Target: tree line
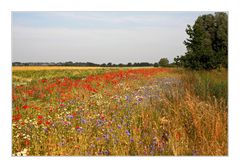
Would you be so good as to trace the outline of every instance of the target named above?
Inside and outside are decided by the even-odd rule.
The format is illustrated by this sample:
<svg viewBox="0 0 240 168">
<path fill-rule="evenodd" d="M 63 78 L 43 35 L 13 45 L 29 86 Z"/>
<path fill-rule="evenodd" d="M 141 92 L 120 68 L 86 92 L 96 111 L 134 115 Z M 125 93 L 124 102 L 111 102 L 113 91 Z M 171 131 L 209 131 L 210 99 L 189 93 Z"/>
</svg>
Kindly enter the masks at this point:
<svg viewBox="0 0 240 168">
<path fill-rule="evenodd" d="M 164 66 L 163 67 L 169 66 L 173 66 L 173 64 L 169 64 L 169 62 L 167 58 L 161 58 L 159 62 L 154 63 L 142 62 L 138 62 L 132 63 L 130 62 L 126 64 L 122 63 L 116 64 L 110 62 L 108 63 L 104 63 L 100 64 L 89 62 L 74 62 L 70 61 L 66 62 L 57 62 L 59 63 L 51 62 L 29 62 L 25 63 L 19 62 L 13 62 L 12 65 L 15 66 L 80 66 L 105 67 L 149 67 L 155 66 L 154 67 Z"/>
</svg>

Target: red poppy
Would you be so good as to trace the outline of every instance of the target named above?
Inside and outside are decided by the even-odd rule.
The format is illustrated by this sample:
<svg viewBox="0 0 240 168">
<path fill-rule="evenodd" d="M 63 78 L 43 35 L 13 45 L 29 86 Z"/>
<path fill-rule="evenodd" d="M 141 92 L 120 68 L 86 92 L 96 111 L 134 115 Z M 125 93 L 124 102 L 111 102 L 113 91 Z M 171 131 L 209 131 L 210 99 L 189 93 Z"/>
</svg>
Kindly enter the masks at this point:
<svg viewBox="0 0 240 168">
<path fill-rule="evenodd" d="M 30 143 L 30 141 L 29 140 L 25 140 L 25 144 L 27 147 Z"/>
<path fill-rule="evenodd" d="M 37 116 L 38 119 L 42 119 L 44 117 L 40 115 Z"/>
<path fill-rule="evenodd" d="M 24 109 L 26 109 L 30 107 L 26 105 L 25 105 L 21 107 Z"/>
<path fill-rule="evenodd" d="M 103 121 L 105 118 L 105 117 L 102 113 L 100 117 Z"/>
<path fill-rule="evenodd" d="M 51 124 L 51 122 L 50 121 L 46 121 L 45 124 L 46 126 Z"/>
<path fill-rule="evenodd" d="M 34 95 L 34 91 L 32 90 L 28 90 L 27 92 L 29 96 L 33 96 Z"/>
<path fill-rule="evenodd" d="M 73 112 L 72 115 L 74 117 L 78 114 L 75 112 Z"/>
<path fill-rule="evenodd" d="M 12 120 L 15 121 L 19 121 L 22 117 L 22 115 L 20 114 L 15 114 L 17 115 L 13 115 Z"/>
</svg>

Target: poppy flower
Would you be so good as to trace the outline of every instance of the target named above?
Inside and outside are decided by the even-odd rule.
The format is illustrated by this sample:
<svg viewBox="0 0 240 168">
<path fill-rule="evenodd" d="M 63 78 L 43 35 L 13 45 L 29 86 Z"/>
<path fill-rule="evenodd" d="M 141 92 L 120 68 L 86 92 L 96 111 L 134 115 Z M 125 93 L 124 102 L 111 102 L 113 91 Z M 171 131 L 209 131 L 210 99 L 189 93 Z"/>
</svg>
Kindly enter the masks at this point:
<svg viewBox="0 0 240 168">
<path fill-rule="evenodd" d="M 21 114 L 17 114 L 13 116 L 12 119 L 14 121 L 19 121 L 22 117 L 22 115 Z"/>
<path fill-rule="evenodd" d="M 51 122 L 50 121 L 46 121 L 45 124 L 46 126 L 51 124 Z"/>
<path fill-rule="evenodd" d="M 30 143 L 30 141 L 29 140 L 25 140 L 25 144 L 27 147 Z"/>
<path fill-rule="evenodd" d="M 24 109 L 26 109 L 30 107 L 26 105 L 25 105 L 21 107 Z"/>
<path fill-rule="evenodd" d="M 100 117 L 103 121 L 105 118 L 105 117 L 102 113 Z"/>
<path fill-rule="evenodd" d="M 44 117 L 40 115 L 37 116 L 38 119 L 42 119 Z"/>
</svg>

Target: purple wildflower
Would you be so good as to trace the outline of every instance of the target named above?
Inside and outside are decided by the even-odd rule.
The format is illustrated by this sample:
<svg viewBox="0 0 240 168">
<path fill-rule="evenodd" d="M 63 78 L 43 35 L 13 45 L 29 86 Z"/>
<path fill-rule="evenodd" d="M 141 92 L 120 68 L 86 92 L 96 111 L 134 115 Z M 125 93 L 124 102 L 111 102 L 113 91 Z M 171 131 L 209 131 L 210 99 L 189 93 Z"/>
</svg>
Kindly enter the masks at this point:
<svg viewBox="0 0 240 168">
<path fill-rule="evenodd" d="M 98 121 L 97 119 L 97 126 L 101 126 L 104 125 L 104 121 L 103 121 L 99 119 Z"/>
<path fill-rule="evenodd" d="M 105 150 L 104 149 L 103 154 L 108 155 L 111 153 L 107 150 Z"/>
<path fill-rule="evenodd" d="M 75 117 L 72 115 L 67 115 L 66 117 L 67 119 L 71 119 Z"/>
<path fill-rule="evenodd" d="M 119 130 L 121 127 L 121 125 L 118 125 Z"/>
<path fill-rule="evenodd" d="M 81 123 L 84 124 L 88 123 L 87 122 L 87 120 L 85 119 L 81 119 Z"/>
<path fill-rule="evenodd" d="M 76 126 L 76 131 L 78 132 L 82 132 L 83 130 L 83 128 L 79 126 Z"/>
<path fill-rule="evenodd" d="M 109 140 L 109 136 L 110 135 L 106 134 L 102 136 L 107 140 Z"/>
<path fill-rule="evenodd" d="M 129 137 L 131 135 L 129 131 L 127 130 L 126 129 L 126 133 Z"/>
</svg>

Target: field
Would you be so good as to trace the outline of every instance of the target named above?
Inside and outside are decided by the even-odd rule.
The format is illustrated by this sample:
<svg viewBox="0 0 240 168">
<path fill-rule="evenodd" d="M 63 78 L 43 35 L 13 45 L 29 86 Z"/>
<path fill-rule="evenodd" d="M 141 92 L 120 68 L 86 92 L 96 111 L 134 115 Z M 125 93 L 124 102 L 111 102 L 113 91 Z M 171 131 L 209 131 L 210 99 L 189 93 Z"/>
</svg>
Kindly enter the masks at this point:
<svg viewBox="0 0 240 168">
<path fill-rule="evenodd" d="M 25 71 L 30 70 L 28 71 L 37 70 L 35 71 L 44 70 L 86 70 L 97 69 L 101 69 L 101 67 L 81 67 L 65 66 L 16 66 L 12 67 L 13 72 L 14 71 L 19 70 Z"/>
<path fill-rule="evenodd" d="M 209 72 L 203 71 L 191 71 L 173 68 L 103 68 L 51 67 L 19 67 L 13 68 L 12 79 L 12 155 L 17 156 L 115 156 L 134 156 L 185 155 L 228 155 L 228 112 L 227 70 L 223 69 Z"/>
</svg>

